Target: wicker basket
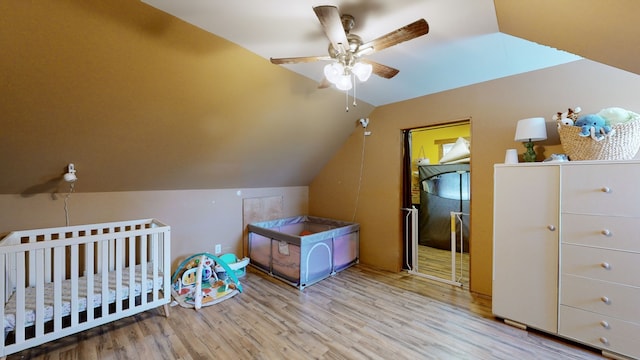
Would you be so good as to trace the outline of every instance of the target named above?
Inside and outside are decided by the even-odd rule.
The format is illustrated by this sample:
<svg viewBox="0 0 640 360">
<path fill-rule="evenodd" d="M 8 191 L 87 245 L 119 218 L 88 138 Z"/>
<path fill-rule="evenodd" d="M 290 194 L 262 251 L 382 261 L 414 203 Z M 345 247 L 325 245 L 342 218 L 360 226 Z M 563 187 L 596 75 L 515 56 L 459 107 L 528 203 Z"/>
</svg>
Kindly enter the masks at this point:
<svg viewBox="0 0 640 360">
<path fill-rule="evenodd" d="M 611 135 L 604 138 L 603 140 L 597 141 L 589 137 L 584 137 L 580 136 L 581 128 L 577 126 L 558 124 L 558 131 L 563 148 L 570 160 L 625 160 L 632 159 L 636 154 L 640 148 L 640 120 L 636 120 L 621 124 L 617 124 L 611 127 L 615 132 Z"/>
</svg>

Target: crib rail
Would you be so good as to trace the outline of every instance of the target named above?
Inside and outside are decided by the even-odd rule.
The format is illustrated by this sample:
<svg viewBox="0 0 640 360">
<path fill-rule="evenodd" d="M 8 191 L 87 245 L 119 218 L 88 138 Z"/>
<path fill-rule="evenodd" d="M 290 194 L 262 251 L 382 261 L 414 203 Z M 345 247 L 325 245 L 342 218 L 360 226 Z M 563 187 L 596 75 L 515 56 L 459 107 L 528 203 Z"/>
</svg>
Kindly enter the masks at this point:
<svg viewBox="0 0 640 360">
<path fill-rule="evenodd" d="M 0 355 L 4 356 L 27 348 L 165 304 L 170 301 L 170 227 L 154 219 L 139 220 L 12 232 L 0 242 L 0 267 L 5 270 L 4 276 L 0 277 L 0 284 L 3 288 L 0 298 L 5 306 L 11 297 L 15 298 L 15 313 L 10 314 L 15 320 L 11 341 L 8 341 L 5 308 L 0 307 L 0 319 L 4 319 L 5 335 L 0 348 Z M 35 311 L 27 308 L 28 301 L 35 302 Z M 45 294 L 46 290 L 52 293 L 53 305 Z M 46 306 L 54 314 L 47 316 Z M 100 304 L 95 304 L 95 298 L 100 299 Z M 63 306 L 69 310 L 65 316 Z M 35 299 L 29 299 L 35 294 Z M 136 299 L 135 294 L 141 295 Z"/>
</svg>

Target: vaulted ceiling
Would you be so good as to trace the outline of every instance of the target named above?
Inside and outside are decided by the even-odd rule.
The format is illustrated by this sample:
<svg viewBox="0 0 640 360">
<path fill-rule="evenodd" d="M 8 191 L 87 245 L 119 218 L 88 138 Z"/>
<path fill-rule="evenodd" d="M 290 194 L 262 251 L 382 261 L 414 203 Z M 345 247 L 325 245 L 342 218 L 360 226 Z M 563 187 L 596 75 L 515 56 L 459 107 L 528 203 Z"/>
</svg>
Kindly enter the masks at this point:
<svg viewBox="0 0 640 360">
<path fill-rule="evenodd" d="M 499 28 L 501 32 L 567 51 L 595 61 L 640 75 L 640 64 L 637 60 L 640 55 L 640 27 L 636 26 L 637 16 L 640 12 L 640 2 L 633 0 L 616 0 L 604 2 L 597 0 L 521 0 L 517 1 L 505 0 L 494 0 Z"/>
<path fill-rule="evenodd" d="M 564 63 L 579 59 L 577 56 L 500 32 L 493 0 L 434 0 L 426 1 L 404 0 L 377 0 L 371 1 L 351 0 L 310 2 L 289 0 L 227 2 L 206 0 L 142 0 L 147 3 L 199 27 L 233 42 L 265 58 L 296 57 L 326 55 L 329 42 L 312 7 L 319 5 L 335 5 L 342 14 L 350 14 L 356 19 L 352 32 L 367 42 L 422 18 L 428 22 L 430 30 L 426 35 L 371 54 L 366 58 L 400 70 L 399 74 L 391 79 L 373 76 L 366 83 L 356 88 L 358 98 L 377 106 Z M 321 83 L 326 61 L 283 65 L 292 70 Z"/>
<path fill-rule="evenodd" d="M 336 5 L 341 13 L 355 16 L 355 28 L 351 31 L 367 42 L 423 17 L 430 24 L 430 30 L 427 35 L 369 55 L 371 59 L 400 70 L 399 74 L 391 80 L 373 76 L 368 82 L 357 89 L 357 97 L 373 105 L 377 106 L 573 61 L 581 58 L 574 54 L 637 73 L 640 67 L 636 61 L 639 50 L 637 31 L 626 25 L 633 22 L 640 9 L 639 2 L 632 0 L 621 0 L 606 2 L 595 0 L 544 1 L 532 0 L 431 0 L 427 1 L 405 0 L 388 1 L 334 0 L 308 2 L 289 0 L 227 2 L 206 0 L 142 0 L 149 4 L 239 45 L 265 58 L 326 55 L 328 42 L 312 7 L 319 5 Z M 320 82 L 323 77 L 323 62 L 285 65 L 289 69 Z"/>
<path fill-rule="evenodd" d="M 251 187 L 308 185 L 353 131 L 358 119 L 371 113 L 378 106 L 551 66 L 582 57 L 640 74 L 640 27 L 634 25 L 640 6 L 638 0 L 392 0 L 306 2 L 293 0 L 247 0 L 242 2 L 207 0 L 115 0 L 107 2 L 27 2 L 17 1 L 0 2 L 5 21 L 0 22 L 0 43 L 7 53 L 0 61 L 0 87 L 3 131 L 0 135 L 0 164 L 7 174 L 0 185 L 0 193 L 40 193 L 57 187 L 69 161 L 77 163 L 82 180 L 75 191 L 98 191 Z M 322 62 L 296 65 L 273 65 L 263 59 L 326 54 L 328 42 L 311 7 L 330 3 L 356 18 L 353 31 L 368 41 L 423 17 L 430 24 L 429 34 L 370 55 L 371 59 L 401 70 L 393 79 L 372 78 L 356 90 L 362 104 L 346 113 L 341 92 L 315 89 L 322 76 Z M 179 19 L 218 35 L 212 36 Z"/>
</svg>

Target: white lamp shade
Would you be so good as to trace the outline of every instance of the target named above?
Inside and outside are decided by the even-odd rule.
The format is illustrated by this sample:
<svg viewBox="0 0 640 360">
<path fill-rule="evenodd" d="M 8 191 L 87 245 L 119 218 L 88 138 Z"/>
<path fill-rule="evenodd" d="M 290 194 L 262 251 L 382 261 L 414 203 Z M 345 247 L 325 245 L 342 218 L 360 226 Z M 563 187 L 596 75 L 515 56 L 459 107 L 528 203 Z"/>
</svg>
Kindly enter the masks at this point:
<svg viewBox="0 0 640 360">
<path fill-rule="evenodd" d="M 372 73 L 372 65 L 359 62 L 353 66 L 352 71 L 355 74 L 359 80 L 363 82 L 368 80 Z"/>
<path fill-rule="evenodd" d="M 324 68 L 324 74 L 328 81 L 334 84 L 336 84 L 339 80 L 342 75 L 344 75 L 344 68 L 341 64 L 337 62 L 332 62 L 334 63 L 327 64 Z"/>
<path fill-rule="evenodd" d="M 351 89 L 353 85 L 352 86 L 351 76 L 349 75 L 341 75 L 335 84 L 337 89 L 345 91 Z"/>
<path fill-rule="evenodd" d="M 536 141 L 546 140 L 547 136 L 545 120 L 543 117 L 534 117 L 536 118 L 531 118 L 519 120 L 517 124 L 516 132 L 515 137 L 515 141 L 519 142 Z"/>
</svg>

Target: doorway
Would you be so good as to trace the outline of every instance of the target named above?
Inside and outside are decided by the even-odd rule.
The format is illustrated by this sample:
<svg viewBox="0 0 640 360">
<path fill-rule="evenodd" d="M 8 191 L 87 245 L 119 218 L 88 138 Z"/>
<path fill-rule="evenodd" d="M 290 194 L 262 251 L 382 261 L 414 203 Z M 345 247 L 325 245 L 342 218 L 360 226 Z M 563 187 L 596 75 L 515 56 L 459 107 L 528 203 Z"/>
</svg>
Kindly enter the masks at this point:
<svg viewBox="0 0 640 360">
<path fill-rule="evenodd" d="M 470 118 L 454 122 L 404 130 L 403 202 L 407 217 L 404 225 L 405 243 L 405 267 L 410 273 L 451 284 L 469 288 L 470 199 Z"/>
</svg>

